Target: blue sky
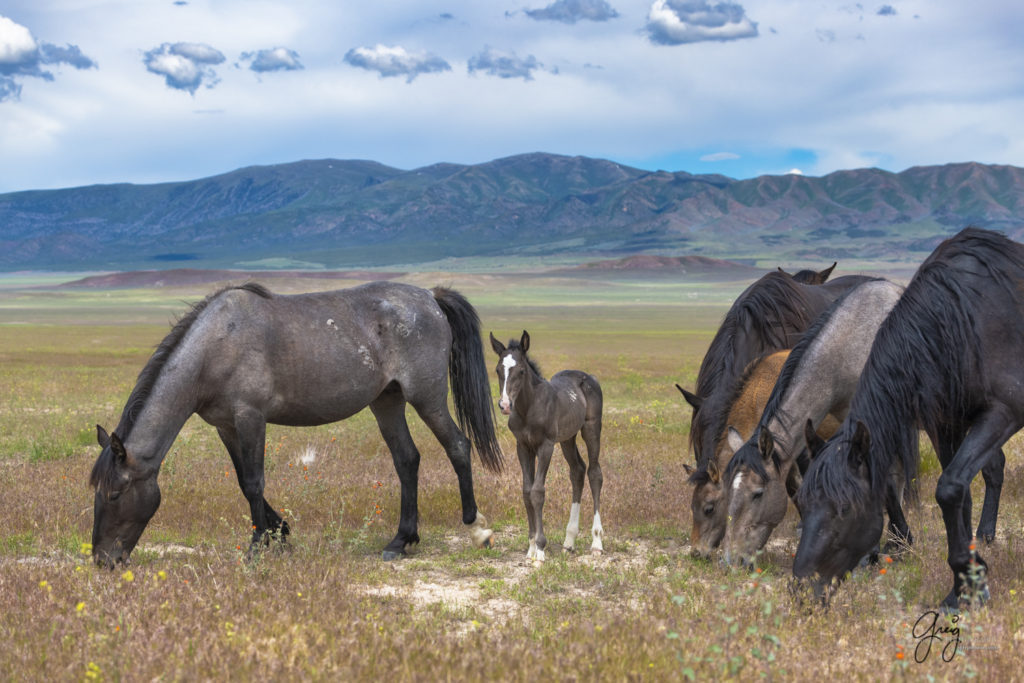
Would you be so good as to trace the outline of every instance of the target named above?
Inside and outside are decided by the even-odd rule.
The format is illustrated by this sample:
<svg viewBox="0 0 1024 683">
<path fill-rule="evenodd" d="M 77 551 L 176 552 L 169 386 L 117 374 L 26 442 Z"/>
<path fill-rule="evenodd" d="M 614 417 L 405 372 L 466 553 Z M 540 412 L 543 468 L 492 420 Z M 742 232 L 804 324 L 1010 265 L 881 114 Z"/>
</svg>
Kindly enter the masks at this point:
<svg viewBox="0 0 1024 683">
<path fill-rule="evenodd" d="M 534 151 L 605 158 L 642 168 L 745 177 L 799 171 L 812 176 L 869 165 L 898 172 L 912 166 L 964 161 L 1024 165 L 1024 40 L 1024 5 L 1014 2 L 910 0 L 858 3 L 824 1 L 590 0 L 127 0 L 2 0 L 0 12 L 0 192 L 118 182 L 146 183 L 199 178 L 245 166 L 314 158 L 371 159 L 406 170 L 438 162 L 473 163 Z"/>
</svg>

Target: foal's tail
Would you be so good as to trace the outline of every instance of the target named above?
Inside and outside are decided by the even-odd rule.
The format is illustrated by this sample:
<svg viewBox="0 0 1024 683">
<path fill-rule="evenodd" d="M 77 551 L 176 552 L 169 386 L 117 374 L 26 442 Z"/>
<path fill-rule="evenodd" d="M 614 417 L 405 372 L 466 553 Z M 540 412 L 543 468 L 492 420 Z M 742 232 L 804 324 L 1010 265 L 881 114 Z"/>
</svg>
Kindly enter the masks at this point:
<svg viewBox="0 0 1024 683">
<path fill-rule="evenodd" d="M 503 465 L 503 456 L 496 437 L 492 406 L 491 389 L 480 336 L 478 315 L 468 300 L 456 291 L 436 286 L 432 291 L 435 299 L 447 318 L 452 332 L 453 339 L 449 362 L 449 373 L 456 414 L 460 426 L 473 443 L 485 467 L 495 472 L 500 472 Z"/>
</svg>

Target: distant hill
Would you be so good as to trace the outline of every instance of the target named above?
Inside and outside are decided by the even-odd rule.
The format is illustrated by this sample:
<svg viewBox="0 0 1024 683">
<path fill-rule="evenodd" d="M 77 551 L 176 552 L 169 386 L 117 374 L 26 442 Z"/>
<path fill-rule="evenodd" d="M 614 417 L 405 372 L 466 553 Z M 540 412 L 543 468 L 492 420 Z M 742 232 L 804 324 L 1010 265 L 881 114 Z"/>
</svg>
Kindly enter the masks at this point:
<svg viewBox="0 0 1024 683">
<path fill-rule="evenodd" d="M 861 258 L 895 262 L 919 260 L 944 237 L 969 224 L 1001 230 L 1018 240 L 1024 238 L 1024 168 L 968 163 L 913 168 L 897 174 L 871 168 L 838 172 L 819 178 L 790 175 L 737 180 L 718 175 L 642 171 L 605 160 L 536 153 L 474 165 L 439 164 L 405 172 L 370 161 L 321 160 L 248 168 L 201 180 L 149 185 L 122 184 L 0 194 L 0 270 L 49 269 L 133 270 L 179 267 L 249 269 L 357 268 L 427 261 L 445 257 L 576 253 L 583 260 L 619 258 L 638 253 L 687 254 L 748 262 L 770 258 L 782 262 Z"/>
</svg>

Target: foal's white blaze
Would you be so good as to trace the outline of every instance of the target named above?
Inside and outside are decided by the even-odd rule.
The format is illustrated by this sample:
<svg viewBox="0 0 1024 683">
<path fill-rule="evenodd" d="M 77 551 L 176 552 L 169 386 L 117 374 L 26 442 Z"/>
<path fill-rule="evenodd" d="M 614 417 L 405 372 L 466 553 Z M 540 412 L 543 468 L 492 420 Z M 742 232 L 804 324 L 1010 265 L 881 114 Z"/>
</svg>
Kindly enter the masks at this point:
<svg viewBox="0 0 1024 683">
<path fill-rule="evenodd" d="M 502 360 L 502 364 L 504 368 L 504 381 L 502 384 L 502 392 L 499 403 L 500 407 L 504 410 L 510 409 L 511 403 L 508 393 L 508 382 L 510 369 L 517 365 L 515 359 L 510 355 L 506 355 Z"/>
<path fill-rule="evenodd" d="M 603 551 L 603 528 L 602 526 L 599 512 L 595 511 L 592 529 L 592 543 L 591 550 L 599 553 Z"/>
<path fill-rule="evenodd" d="M 573 502 L 571 506 L 570 517 L 566 530 L 565 539 L 563 543 L 563 547 L 568 550 L 572 550 L 579 531 L 580 503 Z"/>
</svg>

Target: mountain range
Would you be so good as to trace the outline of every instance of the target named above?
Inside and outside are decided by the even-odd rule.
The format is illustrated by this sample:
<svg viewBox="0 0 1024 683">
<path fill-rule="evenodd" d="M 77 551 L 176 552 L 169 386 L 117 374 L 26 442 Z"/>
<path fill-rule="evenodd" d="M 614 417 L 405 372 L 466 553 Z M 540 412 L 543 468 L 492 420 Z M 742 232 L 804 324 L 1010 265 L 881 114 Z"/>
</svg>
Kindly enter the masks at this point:
<svg viewBox="0 0 1024 683">
<path fill-rule="evenodd" d="M 404 171 L 370 161 L 317 160 L 249 167 L 199 180 L 146 185 L 118 184 L 0 194 L 0 270 L 131 270 L 187 266 L 194 268 L 354 268 L 419 263 L 449 257 L 573 255 L 581 260 L 638 254 L 695 255 L 743 262 L 854 259 L 899 263 L 919 261 L 943 238 L 970 224 L 1000 230 L 1024 242 L 1024 168 L 968 163 L 913 168 L 897 173 L 875 169 L 840 171 L 819 178 L 793 174 L 738 180 L 723 176 L 641 170 L 605 160 L 532 153 L 474 165 L 440 164 Z"/>
</svg>

